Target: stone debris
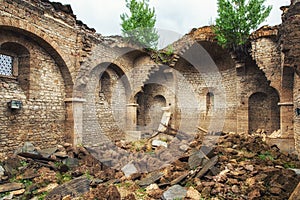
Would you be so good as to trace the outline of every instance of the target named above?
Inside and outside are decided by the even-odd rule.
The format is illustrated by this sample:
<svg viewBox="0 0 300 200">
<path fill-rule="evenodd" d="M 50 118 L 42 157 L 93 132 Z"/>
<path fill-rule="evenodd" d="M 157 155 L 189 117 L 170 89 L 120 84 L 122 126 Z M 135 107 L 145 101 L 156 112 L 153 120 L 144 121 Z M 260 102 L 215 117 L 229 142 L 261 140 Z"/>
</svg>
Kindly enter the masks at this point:
<svg viewBox="0 0 300 200">
<path fill-rule="evenodd" d="M 167 142 L 166 142 L 159 140 L 154 140 L 152 141 L 152 145 L 153 147 L 157 147 L 161 146 L 167 148 L 168 146 Z"/>
<path fill-rule="evenodd" d="M 271 135 L 267 136 L 270 138 L 281 138 L 282 137 L 281 130 L 276 130 L 278 131 L 274 131 Z"/>
<path fill-rule="evenodd" d="M 175 185 L 171 187 L 168 190 L 163 193 L 163 198 L 161 199 L 166 200 L 182 199 L 186 197 L 187 191 L 186 189 L 179 185 Z"/>
<path fill-rule="evenodd" d="M 136 173 L 138 172 L 135 166 L 133 165 L 135 164 L 130 163 L 126 165 L 121 169 L 123 173 L 124 173 L 126 177 L 130 177 L 131 175 Z"/>
<path fill-rule="evenodd" d="M 300 200 L 300 183 L 299 183 L 289 198 L 289 200 Z"/>
<path fill-rule="evenodd" d="M 4 172 L 5 172 L 4 168 L 0 165 L 0 178 L 4 176 Z"/>
<path fill-rule="evenodd" d="M 85 193 L 89 191 L 90 180 L 85 176 L 81 176 L 81 177 L 76 178 L 60 186 L 56 187 L 52 190 L 47 195 L 45 199 L 47 200 L 51 200 L 58 196 L 59 196 L 62 198 L 68 195 L 72 195 L 73 199 L 74 197 L 78 197 Z"/>
<path fill-rule="evenodd" d="M 144 178 L 138 182 L 138 185 L 141 186 L 147 186 L 154 183 L 163 177 L 163 173 L 157 172 L 153 172 L 149 174 Z"/>
<path fill-rule="evenodd" d="M 300 177 L 299 173 L 300 163 L 297 157 L 291 154 L 280 152 L 278 147 L 268 145 L 262 141 L 262 137 L 256 135 L 238 134 L 233 133 L 227 134 L 222 133 L 217 135 L 206 135 L 205 143 L 198 134 L 192 139 L 182 134 L 174 136 L 175 145 L 170 142 L 171 138 L 167 140 L 168 147 L 152 147 L 152 141 L 147 142 L 139 141 L 129 142 L 121 141 L 116 144 L 125 151 L 138 153 L 142 155 L 149 154 L 153 156 L 148 158 L 147 162 L 157 159 L 164 159 L 164 157 L 174 157 L 172 162 L 160 164 L 160 168 L 154 171 L 141 171 L 142 168 L 152 163 L 144 163 L 145 166 L 132 160 L 123 165 L 119 171 L 108 166 L 105 158 L 102 163 L 93 156 L 93 149 L 87 149 L 81 146 L 74 147 L 70 144 L 59 145 L 55 148 L 42 150 L 26 143 L 32 149 L 28 151 L 19 151 L 19 153 L 0 162 L 1 170 L 0 199 L 74 199 L 78 198 L 89 199 L 138 199 L 214 199 L 279 199 L 298 199 Z M 117 157 L 116 149 L 112 148 L 104 153 Z M 183 144 L 189 146 L 183 151 L 178 148 Z M 177 148 L 180 154 L 174 156 L 173 148 Z"/>
<path fill-rule="evenodd" d="M 0 193 L 4 193 L 6 192 L 19 190 L 24 188 L 24 185 L 21 183 L 8 183 L 0 185 Z"/>
</svg>

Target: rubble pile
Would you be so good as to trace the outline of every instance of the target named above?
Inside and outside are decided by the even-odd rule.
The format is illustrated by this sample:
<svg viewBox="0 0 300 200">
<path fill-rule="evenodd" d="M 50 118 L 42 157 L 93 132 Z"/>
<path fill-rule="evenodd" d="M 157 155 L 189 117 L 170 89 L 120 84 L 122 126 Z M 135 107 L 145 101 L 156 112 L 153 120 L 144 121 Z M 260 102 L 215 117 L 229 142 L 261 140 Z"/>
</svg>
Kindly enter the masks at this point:
<svg viewBox="0 0 300 200">
<path fill-rule="evenodd" d="M 102 200 L 109 199 L 113 200 L 120 199 L 162 199 L 166 200 L 181 199 L 259 199 L 288 199 L 296 188 L 300 180 L 299 171 L 300 163 L 297 157 L 286 153 L 281 153 L 277 146 L 268 146 L 260 136 L 233 133 L 219 136 L 206 136 L 205 138 L 197 136 L 186 144 L 179 146 L 181 153 L 170 163 L 166 163 L 156 170 L 142 173 L 134 161 L 120 170 L 113 169 L 95 158 L 93 150 L 81 146 L 75 147 L 69 144 L 60 145 L 56 148 L 40 150 L 28 142 L 12 157 L 8 158 L 0 163 L 0 199 L 52 199 L 98 199 Z M 163 152 L 171 146 L 169 140 L 158 142 L 157 138 L 147 142 L 122 142 L 116 145 L 125 148 L 141 154 L 150 152 L 154 156 L 159 152 Z M 153 145 L 151 149 L 148 145 Z"/>
</svg>

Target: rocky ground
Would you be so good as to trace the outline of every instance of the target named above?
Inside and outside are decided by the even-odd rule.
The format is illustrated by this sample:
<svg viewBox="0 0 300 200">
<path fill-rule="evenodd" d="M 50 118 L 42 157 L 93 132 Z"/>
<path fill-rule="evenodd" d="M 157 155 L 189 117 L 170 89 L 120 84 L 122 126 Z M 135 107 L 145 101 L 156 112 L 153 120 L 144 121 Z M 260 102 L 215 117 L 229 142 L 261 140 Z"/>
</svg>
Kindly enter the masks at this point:
<svg viewBox="0 0 300 200">
<path fill-rule="evenodd" d="M 163 199 L 167 200 L 180 199 L 190 199 L 194 200 L 205 199 L 273 199 L 288 199 L 296 188 L 300 180 L 299 171 L 300 163 L 296 156 L 280 152 L 276 146 L 269 147 L 260 136 L 232 134 L 217 136 L 209 136 L 203 144 L 203 137 L 196 136 L 186 144 L 179 146 L 181 154 L 177 154 L 171 163 L 163 165 L 156 170 L 147 172 L 140 169 L 135 162 L 121 170 L 117 170 L 107 166 L 107 160 L 99 162 L 95 157 L 95 150 L 80 146 L 74 147 L 67 143 L 51 149 L 40 149 L 27 142 L 15 155 L 8 158 L 0 163 L 0 199 L 47 199 L 51 200 L 60 199 L 98 199 L 103 200 L 132 199 Z M 116 145 L 125 151 L 144 154 L 163 159 L 164 150 L 169 148 L 169 144 L 168 140 L 127 142 L 120 141 Z M 136 166 L 135 170 L 131 170 L 130 166 Z M 115 152 L 110 152 L 113 159 Z M 289 199 L 298 199 L 294 197 Z"/>
</svg>

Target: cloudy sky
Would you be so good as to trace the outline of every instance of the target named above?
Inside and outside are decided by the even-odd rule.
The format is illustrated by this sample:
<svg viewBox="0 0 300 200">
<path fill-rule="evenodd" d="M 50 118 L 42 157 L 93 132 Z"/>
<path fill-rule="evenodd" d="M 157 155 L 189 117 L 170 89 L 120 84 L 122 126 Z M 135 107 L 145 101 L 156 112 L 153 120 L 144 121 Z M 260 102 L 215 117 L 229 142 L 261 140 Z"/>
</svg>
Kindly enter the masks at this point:
<svg viewBox="0 0 300 200">
<path fill-rule="evenodd" d="M 156 28 L 163 31 L 167 38 L 176 35 L 183 35 L 189 32 L 193 28 L 209 25 L 214 21 L 217 15 L 217 0 L 154 0 L 150 0 L 150 5 L 155 8 L 157 17 Z M 64 4 L 70 4 L 77 18 L 82 21 L 90 27 L 95 28 L 97 32 L 103 35 L 121 35 L 120 26 L 120 14 L 128 11 L 125 4 L 125 0 L 50 0 L 60 2 Z M 290 0 L 266 0 L 266 5 L 272 5 L 273 8 L 268 20 L 261 25 L 267 24 L 272 25 L 280 24 L 281 20 L 281 13 L 280 6 L 289 5 Z"/>
</svg>

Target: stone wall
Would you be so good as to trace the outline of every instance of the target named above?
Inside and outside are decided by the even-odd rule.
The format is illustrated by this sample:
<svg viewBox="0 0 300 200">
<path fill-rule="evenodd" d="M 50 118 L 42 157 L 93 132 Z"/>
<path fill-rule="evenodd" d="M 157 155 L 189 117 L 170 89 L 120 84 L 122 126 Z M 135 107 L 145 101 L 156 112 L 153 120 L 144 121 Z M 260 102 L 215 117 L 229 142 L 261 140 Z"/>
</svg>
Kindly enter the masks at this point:
<svg viewBox="0 0 300 200">
<path fill-rule="evenodd" d="M 298 153 L 300 152 L 300 117 L 295 112 L 296 109 L 300 107 L 300 94 L 299 75 L 300 57 L 299 59 L 300 51 L 300 43 L 299 45 L 300 37 L 300 15 L 299 17 L 300 9 L 300 2 L 294 1 L 290 7 L 283 7 L 284 14 L 282 16 L 281 40 L 282 49 L 283 55 L 284 60 L 282 64 L 283 71 L 282 80 L 282 84 L 286 94 L 287 99 L 289 96 L 290 102 L 289 109 L 291 113 L 290 117 L 294 122 L 294 130 L 295 146 Z"/>
<path fill-rule="evenodd" d="M 212 132 L 225 131 L 236 131 L 236 103 L 237 99 L 236 86 L 236 72 L 234 67 L 234 63 L 229 53 L 220 47 L 215 42 L 199 41 L 193 45 L 186 44 L 191 47 L 189 47 L 183 51 L 181 49 L 181 57 L 174 67 L 179 75 L 177 76 L 178 86 L 176 95 L 185 98 L 185 103 L 179 106 L 179 108 L 189 105 L 194 105 L 189 108 L 188 114 L 181 114 L 181 122 L 191 124 L 187 129 L 191 130 L 191 131 L 199 126 Z M 213 96 L 212 102 L 208 103 L 207 96 L 208 94 Z M 198 124 L 192 124 L 190 123 L 198 119 Z M 195 115 L 196 112 L 199 115 Z"/>
<path fill-rule="evenodd" d="M 65 108 L 64 101 L 66 92 L 63 78 L 58 66 L 54 59 L 46 51 L 33 41 L 11 31 L 1 30 L 0 39 L 1 50 L 3 53 L 15 55 L 14 57 L 18 62 L 18 69 L 19 77 L 0 76 L 0 97 L 1 106 L 0 119 L 1 117 L 0 134 L 1 139 L 0 148 L 0 153 L 11 152 L 23 144 L 24 141 L 30 141 L 39 146 L 46 147 L 62 142 L 66 140 L 65 125 Z M 22 109 L 18 110 L 10 109 L 6 104 L 12 100 L 21 100 L 23 104 Z M 22 61 L 25 57 L 27 62 Z"/>
<path fill-rule="evenodd" d="M 281 83 L 280 85 L 281 79 L 281 53 L 279 41 L 278 30 L 278 26 L 272 27 L 265 26 L 254 32 L 250 37 L 251 39 L 251 54 L 257 65 L 265 74 L 268 81 L 270 81 L 270 85 L 276 89 L 279 93 L 281 90 Z"/>
</svg>

